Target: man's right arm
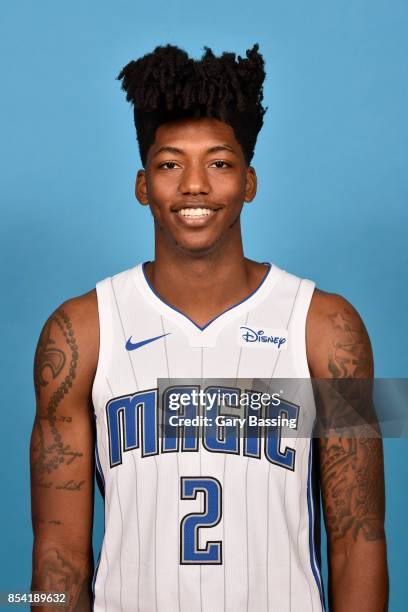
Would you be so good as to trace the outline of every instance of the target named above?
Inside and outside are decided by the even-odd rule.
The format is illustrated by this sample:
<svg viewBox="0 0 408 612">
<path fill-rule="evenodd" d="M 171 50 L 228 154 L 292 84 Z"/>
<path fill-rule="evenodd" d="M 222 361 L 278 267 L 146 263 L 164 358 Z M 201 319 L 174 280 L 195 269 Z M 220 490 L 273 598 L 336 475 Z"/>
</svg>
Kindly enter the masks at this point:
<svg viewBox="0 0 408 612">
<path fill-rule="evenodd" d="M 85 612 L 92 609 L 91 583 L 93 568 L 92 537 L 94 465 L 94 430 L 91 393 L 98 355 L 99 333 L 96 294 L 92 291 L 85 295 L 66 302 L 51 315 L 41 333 L 35 357 L 34 376 L 36 395 L 36 413 L 30 445 L 32 518 L 34 536 L 32 581 L 31 590 L 67 592 L 70 598 L 69 611 Z M 35 607 L 39 611 L 51 611 L 50 607 Z"/>
</svg>

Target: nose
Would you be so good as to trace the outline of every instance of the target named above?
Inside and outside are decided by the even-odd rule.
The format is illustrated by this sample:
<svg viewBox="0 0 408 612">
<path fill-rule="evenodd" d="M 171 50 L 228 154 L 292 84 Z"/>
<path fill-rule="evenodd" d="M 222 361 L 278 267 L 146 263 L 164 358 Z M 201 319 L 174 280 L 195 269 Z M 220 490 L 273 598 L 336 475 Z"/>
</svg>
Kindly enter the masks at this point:
<svg viewBox="0 0 408 612">
<path fill-rule="evenodd" d="M 193 195 L 208 194 L 210 190 L 209 180 L 205 169 L 200 163 L 187 164 L 182 173 L 179 188 L 180 192 L 185 195 Z"/>
</svg>

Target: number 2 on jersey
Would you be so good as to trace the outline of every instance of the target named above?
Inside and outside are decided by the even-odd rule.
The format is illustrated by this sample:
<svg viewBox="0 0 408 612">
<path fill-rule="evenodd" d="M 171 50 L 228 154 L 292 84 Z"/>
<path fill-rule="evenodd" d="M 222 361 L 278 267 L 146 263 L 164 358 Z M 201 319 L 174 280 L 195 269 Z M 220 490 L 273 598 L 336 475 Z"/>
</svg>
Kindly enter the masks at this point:
<svg viewBox="0 0 408 612">
<path fill-rule="evenodd" d="M 222 515 L 222 490 L 220 482 L 216 478 L 199 476 L 200 477 L 181 477 L 180 481 L 181 489 L 180 496 L 182 500 L 195 500 L 199 492 L 203 493 L 204 503 L 204 511 L 187 514 L 181 521 L 180 526 L 180 564 L 222 564 L 222 541 L 207 541 L 204 547 L 200 548 L 199 541 L 199 528 L 211 528 L 220 522 Z"/>
</svg>

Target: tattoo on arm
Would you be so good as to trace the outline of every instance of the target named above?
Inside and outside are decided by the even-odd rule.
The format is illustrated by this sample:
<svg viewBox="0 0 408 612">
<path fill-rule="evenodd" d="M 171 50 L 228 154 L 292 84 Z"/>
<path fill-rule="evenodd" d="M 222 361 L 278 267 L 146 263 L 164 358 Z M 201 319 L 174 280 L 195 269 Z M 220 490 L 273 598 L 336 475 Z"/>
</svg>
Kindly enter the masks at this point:
<svg viewBox="0 0 408 612">
<path fill-rule="evenodd" d="M 322 439 L 324 458 L 321 473 L 325 502 L 325 511 L 327 528 L 331 538 L 336 541 L 349 533 L 355 541 L 361 533 L 365 540 L 375 540 L 384 538 L 384 532 L 381 519 L 384 510 L 382 489 L 378 485 L 378 479 L 382 473 L 382 462 L 381 441 L 373 438 L 340 438 L 336 439 Z"/>
<path fill-rule="evenodd" d="M 54 488 L 58 489 L 62 489 L 70 491 L 76 491 L 80 490 L 85 481 L 84 480 L 77 482 L 73 480 L 69 480 L 62 483 L 61 485 L 58 485 Z"/>
<path fill-rule="evenodd" d="M 35 425 L 38 435 L 38 445 L 33 449 L 37 454 L 36 459 L 33 464 L 37 482 L 42 486 L 51 486 L 41 480 L 43 476 L 58 468 L 60 464 L 65 463 L 69 465 L 77 458 L 82 456 L 82 453 L 76 451 L 69 445 L 65 445 L 57 426 L 58 420 L 66 420 L 71 421 L 71 417 L 64 415 L 64 417 L 57 415 L 57 408 L 63 398 L 69 393 L 75 378 L 79 354 L 71 320 L 64 310 L 60 307 L 50 318 L 43 329 L 37 349 L 34 364 L 34 378 L 37 398 L 40 398 L 44 388 L 50 383 L 49 378 L 56 380 L 61 374 L 65 366 L 68 366 L 68 371 L 56 390 L 49 399 L 45 416 L 36 416 Z M 66 351 L 56 347 L 53 332 L 57 327 L 65 338 Z M 45 442 L 45 428 L 50 432 L 52 440 L 50 444 Z"/>
<path fill-rule="evenodd" d="M 39 526 L 37 525 L 46 523 L 50 524 L 59 525 L 61 525 L 65 524 L 61 521 L 57 519 L 53 519 L 45 520 L 38 512 L 37 514 L 33 514 L 32 519 L 33 525 L 35 526 Z"/>
<path fill-rule="evenodd" d="M 41 590 L 50 591 L 64 592 L 68 593 L 70 611 L 91 611 L 90 582 L 91 569 L 89 561 L 76 556 L 69 551 L 55 547 L 51 547 L 44 551 L 35 563 L 32 589 L 35 590 L 36 584 L 41 585 Z M 60 608 L 53 608 L 57 610 Z"/>
<path fill-rule="evenodd" d="M 321 414 L 327 436 L 322 436 L 320 445 L 321 465 L 321 476 L 327 529 L 332 542 L 348 536 L 355 540 L 362 535 L 367 542 L 384 538 L 383 518 L 384 513 L 383 466 L 382 443 L 375 417 L 371 392 L 372 365 L 371 347 L 367 333 L 362 322 L 347 307 L 329 315 L 335 338 L 328 358 L 328 369 L 333 380 L 326 389 L 322 386 L 317 399 L 321 406 Z M 360 416 L 364 415 L 359 433 L 356 434 L 355 426 Z M 331 429 L 338 432 L 333 436 L 328 433 Z M 339 434 L 339 425 L 343 431 Z M 350 379 L 345 381 L 335 379 Z"/>
<path fill-rule="evenodd" d="M 337 312 L 328 316 L 334 329 L 337 331 L 336 339 L 333 343 L 332 351 L 329 356 L 328 368 L 333 378 L 357 377 L 367 376 L 369 371 L 370 365 L 367 356 L 367 351 L 370 355 L 370 348 L 368 338 L 362 323 L 355 322 L 355 318 L 350 310 L 344 308 L 341 312 Z"/>
</svg>

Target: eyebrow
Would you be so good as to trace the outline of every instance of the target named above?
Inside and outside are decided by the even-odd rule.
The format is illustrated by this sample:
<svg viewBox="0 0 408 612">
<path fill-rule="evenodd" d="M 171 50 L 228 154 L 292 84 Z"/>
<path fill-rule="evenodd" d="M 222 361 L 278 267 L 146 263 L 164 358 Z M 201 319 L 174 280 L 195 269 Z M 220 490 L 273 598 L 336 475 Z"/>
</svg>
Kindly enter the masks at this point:
<svg viewBox="0 0 408 612">
<path fill-rule="evenodd" d="M 179 148 L 171 146 L 162 146 L 154 153 L 153 157 L 155 157 L 161 153 L 166 152 L 164 153 L 169 153 L 182 155 L 186 152 Z M 227 144 L 220 145 L 216 145 L 206 150 L 206 154 L 216 153 L 225 151 L 229 151 L 235 155 L 237 155 L 235 151 Z"/>
</svg>

